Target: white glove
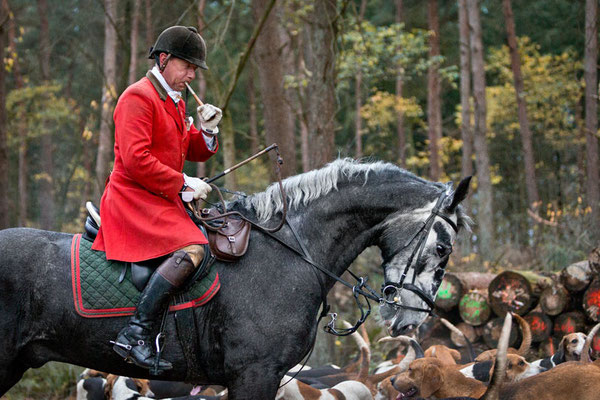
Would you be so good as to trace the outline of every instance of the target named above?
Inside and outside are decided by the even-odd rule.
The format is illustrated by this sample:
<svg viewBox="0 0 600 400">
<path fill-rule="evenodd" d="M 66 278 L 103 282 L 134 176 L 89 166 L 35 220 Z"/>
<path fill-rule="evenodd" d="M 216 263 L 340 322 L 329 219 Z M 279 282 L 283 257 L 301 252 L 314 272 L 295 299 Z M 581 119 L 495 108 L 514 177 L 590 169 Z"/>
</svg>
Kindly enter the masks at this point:
<svg viewBox="0 0 600 400">
<path fill-rule="evenodd" d="M 194 190 L 193 195 L 193 199 L 197 200 L 202 199 L 206 199 L 208 195 L 212 190 L 212 187 L 201 179 L 196 177 L 190 177 L 183 173 L 184 177 L 184 181 L 187 186 Z M 184 195 L 183 194 L 182 199 L 187 202 L 191 201 L 192 199 Z M 192 192 L 188 192 L 188 193 L 192 194 Z M 186 192 L 181 192 L 182 194 Z"/>
<path fill-rule="evenodd" d="M 198 107 L 197 110 L 199 117 L 200 124 L 203 130 L 208 131 L 208 133 L 218 133 L 218 129 L 217 126 L 222 118 L 222 111 L 221 109 L 210 104 L 205 104 Z"/>
</svg>

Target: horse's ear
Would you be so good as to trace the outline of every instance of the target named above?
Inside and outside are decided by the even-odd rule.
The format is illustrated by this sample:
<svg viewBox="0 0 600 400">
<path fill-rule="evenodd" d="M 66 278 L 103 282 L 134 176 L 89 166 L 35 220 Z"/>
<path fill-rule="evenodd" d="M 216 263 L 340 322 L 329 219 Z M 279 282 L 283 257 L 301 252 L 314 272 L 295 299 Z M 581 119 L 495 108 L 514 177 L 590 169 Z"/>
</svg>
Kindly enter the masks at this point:
<svg viewBox="0 0 600 400">
<path fill-rule="evenodd" d="M 448 213 L 453 213 L 458 205 L 465 199 L 468 193 L 470 183 L 472 175 L 461 180 L 456 190 L 451 194 L 452 198 L 450 204 L 447 208 Z"/>
</svg>

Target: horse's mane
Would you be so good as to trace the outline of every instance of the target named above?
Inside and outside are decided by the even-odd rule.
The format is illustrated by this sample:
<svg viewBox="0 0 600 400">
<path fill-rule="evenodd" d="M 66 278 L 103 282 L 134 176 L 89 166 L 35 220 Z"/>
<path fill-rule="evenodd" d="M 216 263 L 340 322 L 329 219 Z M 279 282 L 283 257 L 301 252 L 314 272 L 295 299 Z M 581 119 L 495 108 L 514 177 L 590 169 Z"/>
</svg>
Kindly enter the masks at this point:
<svg viewBox="0 0 600 400">
<path fill-rule="evenodd" d="M 398 173 L 403 179 L 413 180 L 420 183 L 434 185 L 443 190 L 444 185 L 440 183 L 427 181 L 393 164 L 381 161 L 371 162 L 363 162 L 350 158 L 344 158 L 335 160 L 322 168 L 286 178 L 282 182 L 288 201 L 290 209 L 296 208 L 300 205 L 306 206 L 312 201 L 327 194 L 333 190 L 337 190 L 338 181 L 344 177 L 351 181 L 357 179 L 364 179 L 363 185 L 366 184 L 370 173 L 392 172 Z M 248 209 L 253 209 L 257 217 L 261 222 L 265 222 L 284 209 L 278 183 L 273 183 L 263 192 L 253 194 L 245 198 L 237 200 L 234 203 Z M 459 205 L 457 212 L 458 224 L 469 230 L 471 221 Z"/>
<path fill-rule="evenodd" d="M 290 208 L 296 208 L 300 205 L 306 205 L 318 198 L 327 194 L 333 190 L 337 190 L 337 185 L 340 178 L 345 177 L 350 180 L 355 179 L 360 176 L 364 176 L 364 183 L 366 183 L 370 172 L 388 171 L 392 170 L 416 177 L 412 174 L 390 163 L 386 163 L 381 161 L 365 163 L 349 158 L 335 160 L 322 168 L 286 178 L 282 182 Z M 238 201 L 244 208 L 253 208 L 259 220 L 266 221 L 283 209 L 279 185 L 275 183 L 270 185 L 264 192 L 254 194 Z"/>
</svg>

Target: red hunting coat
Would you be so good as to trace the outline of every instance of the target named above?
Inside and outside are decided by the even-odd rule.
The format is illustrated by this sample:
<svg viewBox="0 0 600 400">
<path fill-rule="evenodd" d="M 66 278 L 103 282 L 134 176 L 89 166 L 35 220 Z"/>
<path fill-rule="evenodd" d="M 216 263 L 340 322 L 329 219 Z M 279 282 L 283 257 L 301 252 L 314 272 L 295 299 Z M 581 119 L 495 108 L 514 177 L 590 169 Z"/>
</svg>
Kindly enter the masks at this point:
<svg viewBox="0 0 600 400">
<path fill-rule="evenodd" d="M 177 107 L 155 76 L 149 71 L 145 78 L 128 87 L 118 100 L 114 113 L 115 131 L 115 160 L 113 169 L 101 200 L 101 226 L 92 248 L 106 252 L 107 259 L 134 262 L 146 260 L 165 255 L 191 244 L 204 244 L 208 241 L 186 213 L 179 194 L 184 182 L 182 172 L 185 160 L 196 161 L 205 161 L 216 152 L 208 149 L 202 133 L 192 125 L 187 129 L 185 119 L 185 105 L 182 100 Z"/>
</svg>

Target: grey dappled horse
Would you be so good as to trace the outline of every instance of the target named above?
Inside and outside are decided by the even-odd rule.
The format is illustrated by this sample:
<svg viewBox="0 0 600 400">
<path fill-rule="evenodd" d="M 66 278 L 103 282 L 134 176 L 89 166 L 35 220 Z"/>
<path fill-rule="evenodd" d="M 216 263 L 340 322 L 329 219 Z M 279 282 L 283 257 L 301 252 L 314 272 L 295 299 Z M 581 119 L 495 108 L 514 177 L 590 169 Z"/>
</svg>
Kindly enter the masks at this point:
<svg viewBox="0 0 600 400">
<path fill-rule="evenodd" d="M 363 164 L 352 160 L 336 160 L 324 168 L 285 179 L 284 185 L 290 204 L 288 219 L 314 262 L 339 277 L 366 247 L 376 245 L 381 249 L 386 286 L 380 309 L 389 333 L 394 336 L 406 333 L 424 320 L 443 277 L 446 264 L 459 227 L 467 225 L 469 220 L 458 205 L 467 195 L 468 179 L 463 180 L 454 192 L 449 185 L 429 182 L 391 164 L 379 162 Z M 314 268 L 295 253 L 257 229 L 252 232 L 247 254 L 237 264 L 216 263 L 221 283 L 220 292 L 205 306 L 194 309 L 197 324 L 199 365 L 195 372 L 203 382 L 228 386 L 230 399 L 272 399 L 285 372 L 300 361 L 313 345 L 317 331 L 316 320 L 322 298 L 334 285 L 335 280 Z M 0 395 L 11 388 L 28 368 L 36 368 L 52 360 L 74 364 L 130 377 L 148 377 L 148 371 L 126 363 L 112 349 L 111 341 L 125 322 L 125 318 L 82 318 L 75 313 L 71 286 L 70 259 L 71 234 L 24 228 L 0 230 Z M 269 225 L 276 225 L 282 215 L 278 187 L 274 184 L 265 191 L 231 203 L 230 207 Z M 186 362 L 171 315 L 167 320 L 167 337 L 163 356 L 173 363 L 173 369 L 165 372 L 159 379 L 183 381 L 187 373 Z M 291 246 L 299 247 L 288 225 L 275 234 Z"/>
</svg>

